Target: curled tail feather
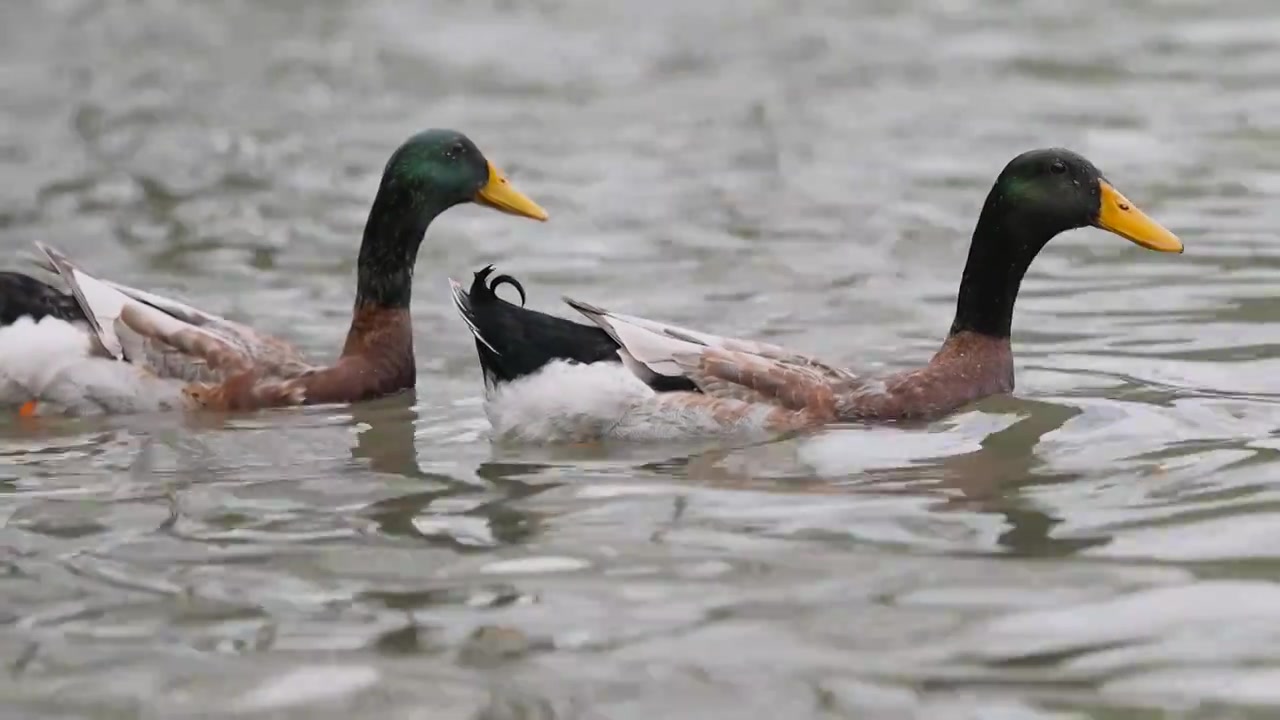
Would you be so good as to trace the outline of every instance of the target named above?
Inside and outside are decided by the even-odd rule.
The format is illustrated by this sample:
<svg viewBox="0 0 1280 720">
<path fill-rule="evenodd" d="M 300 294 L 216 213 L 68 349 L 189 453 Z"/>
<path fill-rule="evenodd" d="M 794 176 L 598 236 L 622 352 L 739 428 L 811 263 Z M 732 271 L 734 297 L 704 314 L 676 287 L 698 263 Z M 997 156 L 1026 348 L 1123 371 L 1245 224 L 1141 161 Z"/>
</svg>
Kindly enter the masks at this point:
<svg viewBox="0 0 1280 720">
<path fill-rule="evenodd" d="M 498 300 L 496 289 L 505 283 L 515 288 L 520 297 L 520 307 L 524 306 L 527 300 L 524 288 L 518 280 L 508 274 L 501 274 L 488 281 L 489 276 L 495 271 L 494 265 L 490 264 L 473 274 L 473 280 L 469 289 L 464 291 L 461 285 L 451 279 L 450 283 L 454 305 L 477 342 L 481 344 L 496 356 L 501 354 L 480 329 L 476 313 L 478 305 L 484 305 Z"/>
<path fill-rule="evenodd" d="M 509 274 L 500 274 L 493 277 L 491 281 L 486 282 L 495 269 L 494 265 L 490 264 L 474 273 L 471 287 L 468 294 L 472 299 L 484 301 L 496 298 L 498 288 L 502 285 L 507 284 L 515 288 L 520 297 L 520 307 L 525 306 L 527 300 L 524 288 L 520 282 Z"/>
</svg>

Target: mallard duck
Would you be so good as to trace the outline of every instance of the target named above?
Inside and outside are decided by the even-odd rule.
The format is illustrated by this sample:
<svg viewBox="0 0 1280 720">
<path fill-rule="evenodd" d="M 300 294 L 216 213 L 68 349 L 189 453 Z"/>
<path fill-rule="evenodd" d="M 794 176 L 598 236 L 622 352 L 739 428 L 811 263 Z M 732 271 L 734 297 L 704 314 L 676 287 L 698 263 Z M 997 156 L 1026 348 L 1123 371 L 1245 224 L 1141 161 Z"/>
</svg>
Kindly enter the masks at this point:
<svg viewBox="0 0 1280 720">
<path fill-rule="evenodd" d="M 416 375 L 409 308 L 415 260 L 427 227 L 439 214 L 458 204 L 472 202 L 512 214 L 545 221 L 548 213 L 516 189 L 463 133 L 435 128 L 411 137 L 390 156 L 367 219 L 358 258 L 356 295 L 350 328 L 339 358 L 330 366 L 312 364 L 285 341 L 259 333 L 250 327 L 168 298 L 89 275 L 52 247 L 38 243 L 43 268 L 57 275 L 67 291 L 22 273 L 0 272 L 0 406 L 17 407 L 20 415 L 115 413 L 184 409 L 247 410 L 284 405 L 355 402 L 414 388 Z"/>
<path fill-rule="evenodd" d="M 507 275 L 493 276 L 492 265 L 476 273 L 468 290 L 451 279 L 454 302 L 474 337 L 485 386 L 485 409 L 497 439 L 540 442 L 578 442 L 612 438 L 636 440 L 745 433 L 777 433 L 838 422 L 934 419 L 984 397 L 1014 390 L 1010 330 L 1016 295 L 1029 264 L 1050 239 L 1065 231 L 1086 226 L 1101 228 L 1151 250 L 1180 253 L 1182 241 L 1131 204 L 1086 158 L 1065 149 L 1039 149 L 1016 156 L 998 175 L 978 218 L 959 288 L 955 318 L 941 348 L 923 368 L 878 378 L 864 377 L 809 355 L 771 344 L 710 334 L 615 312 L 569 298 L 563 299 L 591 322 L 584 324 L 525 308 L 524 287 Z M 497 297 L 496 288 L 506 282 L 517 287 L 520 306 Z"/>
</svg>

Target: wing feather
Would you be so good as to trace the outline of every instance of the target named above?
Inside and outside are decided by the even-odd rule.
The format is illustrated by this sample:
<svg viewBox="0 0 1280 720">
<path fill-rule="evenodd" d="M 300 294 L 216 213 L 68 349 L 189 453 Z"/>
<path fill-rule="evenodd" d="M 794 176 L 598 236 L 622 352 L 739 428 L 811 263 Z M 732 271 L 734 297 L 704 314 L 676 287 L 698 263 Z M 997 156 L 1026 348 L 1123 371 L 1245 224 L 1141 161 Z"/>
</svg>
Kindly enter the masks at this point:
<svg viewBox="0 0 1280 720">
<path fill-rule="evenodd" d="M 620 353 L 629 368 L 645 379 L 638 365 L 656 374 L 685 377 L 711 398 L 769 404 L 790 410 L 829 415 L 834 412 L 837 393 L 853 389 L 862 384 L 857 376 L 812 357 L 772 344 L 711 334 L 610 311 L 566 297 L 566 302 L 608 333 L 621 347 Z"/>
</svg>

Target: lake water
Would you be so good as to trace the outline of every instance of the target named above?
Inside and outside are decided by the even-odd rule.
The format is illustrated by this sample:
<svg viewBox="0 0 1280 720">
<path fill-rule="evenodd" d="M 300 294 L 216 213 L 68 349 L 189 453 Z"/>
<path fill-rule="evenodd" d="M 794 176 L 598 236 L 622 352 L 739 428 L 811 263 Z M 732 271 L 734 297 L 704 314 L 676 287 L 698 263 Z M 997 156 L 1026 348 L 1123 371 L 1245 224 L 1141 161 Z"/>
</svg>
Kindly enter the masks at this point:
<svg viewBox="0 0 1280 720">
<path fill-rule="evenodd" d="M 360 232 L 386 156 L 409 134 L 432 125 L 462 129 L 553 217 L 543 225 L 469 207 L 450 211 L 430 229 L 417 269 L 414 307 L 420 385 L 415 397 L 206 420 L 145 416 L 0 425 L 0 702 L 7 715 L 42 720 L 203 717 L 536 720 L 771 718 L 1269 718 L 1280 710 L 1280 8 L 1262 0 L 1058 4 L 1012 0 L 283 1 L 11 0 L 0 7 L 0 243 L 12 268 L 36 239 L 52 243 L 100 275 L 173 295 L 289 338 L 322 359 L 335 355 L 346 329 Z M 1084 152 L 1128 197 L 1186 241 L 1185 256 L 1151 254 L 1093 228 L 1058 237 L 1030 269 L 1013 324 L 1018 390 L 922 428 L 847 427 L 773 443 L 525 448 L 490 444 L 472 341 L 448 302 L 448 283 L 490 262 L 524 280 L 532 305 L 571 316 L 560 295 L 721 333 L 771 339 L 876 372 L 923 363 L 946 332 L 973 222 L 995 174 L 1019 151 L 1054 144 Z"/>
</svg>

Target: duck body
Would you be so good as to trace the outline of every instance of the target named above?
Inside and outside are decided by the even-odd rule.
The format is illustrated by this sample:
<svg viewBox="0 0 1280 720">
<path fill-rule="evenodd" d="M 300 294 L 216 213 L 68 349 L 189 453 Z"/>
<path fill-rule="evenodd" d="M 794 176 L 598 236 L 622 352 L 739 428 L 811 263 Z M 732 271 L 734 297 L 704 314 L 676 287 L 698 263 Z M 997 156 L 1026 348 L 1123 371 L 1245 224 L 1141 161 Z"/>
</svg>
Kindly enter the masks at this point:
<svg viewBox="0 0 1280 720">
<path fill-rule="evenodd" d="M 369 215 L 357 267 L 356 300 L 346 341 L 338 358 L 330 364 L 312 363 L 288 342 L 185 303 L 90 275 L 53 247 L 37 243 L 39 267 L 55 277 L 48 282 L 17 272 L 0 272 L 0 408 L 16 408 L 20 415 L 127 413 L 178 410 L 250 410 L 291 405 L 356 402 L 415 388 L 416 372 L 409 306 L 414 262 L 427 227 L 443 210 L 470 201 L 510 213 L 545 220 L 546 212 L 514 189 L 463 134 L 447 130 L 428 130 L 409 139 L 390 158 Z"/>
<path fill-rule="evenodd" d="M 301 376 L 316 369 L 292 346 L 240 324 L 161 296 L 96 278 L 79 269 L 58 250 L 37 243 L 43 257 L 39 265 L 62 280 L 68 291 L 17 272 L 0 273 L 0 407 L 19 407 L 23 415 L 75 415 L 135 413 L 197 408 L 199 404 L 190 391 L 198 384 L 223 382 L 245 366 L 252 366 L 261 382 L 270 383 Z"/>
<path fill-rule="evenodd" d="M 1093 224 L 1156 251 L 1181 252 L 1181 241 L 1131 205 L 1087 160 L 1065 149 L 1026 152 L 1010 162 L 996 180 L 978 219 L 957 298 L 955 321 L 941 347 L 922 368 L 877 378 L 863 376 L 819 358 L 776 345 L 708 333 L 610 311 L 569 298 L 564 300 L 587 319 L 586 325 L 523 308 L 523 287 L 506 275 L 487 282 L 491 267 L 476 273 L 469 290 L 452 280 L 454 303 L 474 336 L 485 385 L 485 408 L 495 439 L 522 442 L 580 442 L 606 439 L 657 440 L 704 436 L 755 436 L 807 429 L 838 422 L 884 422 L 937 419 L 980 399 L 1015 389 L 1010 327 L 1018 287 L 1032 259 L 1049 240 L 1062 231 Z M 506 281 L 520 289 L 520 307 L 497 296 L 496 287 Z"/>
<path fill-rule="evenodd" d="M 473 331 L 485 385 L 485 411 L 497 438 L 521 442 L 580 442 L 604 439 L 651 441 L 723 435 L 756 436 L 798 430 L 835 422 L 913 420 L 937 417 L 984 396 L 1013 390 L 1013 362 L 1008 338 L 989 338 L 972 332 L 952 336 L 925 368 L 881 377 L 861 376 L 814 357 L 766 343 L 714 335 L 643 318 L 615 313 L 567 297 L 565 301 L 593 324 L 585 324 L 531 310 L 502 299 L 485 280 L 492 267 L 477 272 L 469 291 L 454 283 L 454 301 Z"/>
</svg>

